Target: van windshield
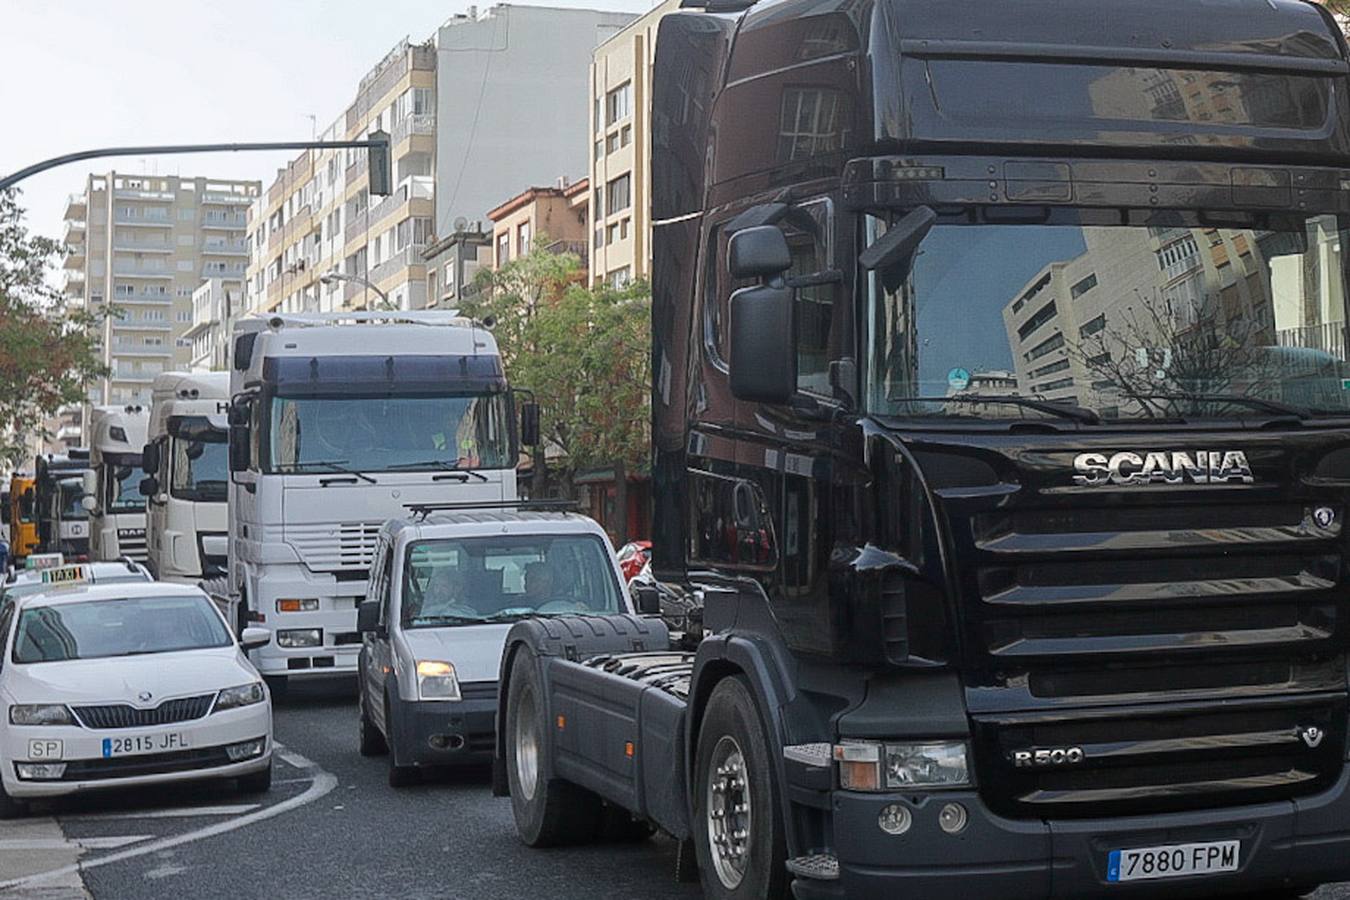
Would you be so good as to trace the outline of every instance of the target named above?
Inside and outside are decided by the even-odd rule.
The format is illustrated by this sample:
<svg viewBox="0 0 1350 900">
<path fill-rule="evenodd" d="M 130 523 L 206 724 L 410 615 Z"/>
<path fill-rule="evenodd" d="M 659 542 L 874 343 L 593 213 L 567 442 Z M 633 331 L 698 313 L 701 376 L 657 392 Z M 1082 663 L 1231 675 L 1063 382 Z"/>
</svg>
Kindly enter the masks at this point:
<svg viewBox="0 0 1350 900">
<path fill-rule="evenodd" d="M 903 271 L 867 274 L 867 405 L 877 415 L 950 419 L 1045 418 L 1053 413 L 1029 403 L 997 402 L 999 397 L 1014 397 L 1087 408 L 1105 420 L 1225 418 L 1271 413 L 1278 404 L 1321 417 L 1350 415 L 1350 368 L 1346 362 L 1346 295 L 1342 246 L 1346 224 L 1334 216 L 1271 218 L 1258 228 L 1216 227 L 1176 216 L 1177 226 L 1127 225 L 1083 218 L 1054 224 L 938 224 Z M 888 213 L 865 217 L 864 242 L 874 242 L 899 215 Z"/>
<path fill-rule="evenodd" d="M 622 612 L 620 588 L 615 575 L 609 548 L 595 535 L 522 535 L 423 541 L 411 544 L 406 556 L 400 619 L 404 628 L 438 627 L 508 621 L 531 615 Z"/>
</svg>

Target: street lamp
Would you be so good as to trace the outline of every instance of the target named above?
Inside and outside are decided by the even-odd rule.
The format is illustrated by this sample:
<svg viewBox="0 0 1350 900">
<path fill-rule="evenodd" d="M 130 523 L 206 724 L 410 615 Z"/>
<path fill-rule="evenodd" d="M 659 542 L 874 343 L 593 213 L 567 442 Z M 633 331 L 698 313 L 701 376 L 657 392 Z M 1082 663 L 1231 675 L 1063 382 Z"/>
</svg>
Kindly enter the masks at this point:
<svg viewBox="0 0 1350 900">
<path fill-rule="evenodd" d="M 328 285 L 338 282 L 351 282 L 361 285 L 377 294 L 380 298 L 385 309 L 393 309 L 394 307 L 387 294 L 367 279 L 361 276 L 338 273 L 334 272 L 322 275 L 319 279 L 321 284 Z"/>
</svg>

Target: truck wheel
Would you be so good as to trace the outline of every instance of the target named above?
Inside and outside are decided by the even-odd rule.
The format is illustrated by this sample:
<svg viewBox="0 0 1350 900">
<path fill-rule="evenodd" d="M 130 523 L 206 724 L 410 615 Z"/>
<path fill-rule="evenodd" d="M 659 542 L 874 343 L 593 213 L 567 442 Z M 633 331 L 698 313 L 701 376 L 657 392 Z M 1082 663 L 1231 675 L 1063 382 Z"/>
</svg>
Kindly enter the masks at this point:
<svg viewBox="0 0 1350 900">
<path fill-rule="evenodd" d="M 17 818 L 26 814 L 27 810 L 27 804 L 10 796 L 5 790 L 2 783 L 0 786 L 0 820 Z"/>
<path fill-rule="evenodd" d="M 523 649 L 515 654 L 510 673 L 504 735 L 507 769 L 513 813 L 519 835 L 524 843 L 534 848 L 586 842 L 597 836 L 602 810 L 601 799 L 591 792 L 560 779 L 545 779 L 541 772 L 541 757 L 545 750 L 546 721 L 542 687 L 533 654 Z"/>
<path fill-rule="evenodd" d="M 288 676 L 264 676 L 264 680 L 268 687 L 270 693 L 273 700 L 285 699 L 289 693 L 289 680 Z"/>
<path fill-rule="evenodd" d="M 735 677 L 722 680 L 713 690 L 698 734 L 694 792 L 695 813 L 694 818 L 695 839 L 704 897 L 713 898 L 782 898 L 787 893 L 786 845 L 779 793 L 769 755 L 770 741 L 750 689 L 743 678 Z"/>
<path fill-rule="evenodd" d="M 359 752 L 362 756 L 369 757 L 381 755 L 388 752 L 388 746 L 383 736 L 370 718 L 367 709 L 366 690 L 364 684 L 358 675 L 359 740 Z"/>
</svg>

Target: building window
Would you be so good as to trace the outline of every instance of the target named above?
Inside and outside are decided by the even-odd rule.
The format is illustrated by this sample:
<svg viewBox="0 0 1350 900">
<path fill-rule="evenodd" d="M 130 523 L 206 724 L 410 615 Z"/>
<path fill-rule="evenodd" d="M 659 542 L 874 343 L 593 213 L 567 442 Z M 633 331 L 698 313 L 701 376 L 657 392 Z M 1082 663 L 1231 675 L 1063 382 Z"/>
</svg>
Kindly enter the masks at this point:
<svg viewBox="0 0 1350 900">
<path fill-rule="evenodd" d="M 1076 299 L 1095 287 L 1098 283 L 1097 277 L 1094 272 L 1072 286 L 1070 290 L 1072 299 Z"/>
<path fill-rule="evenodd" d="M 1105 315 L 1104 312 L 1080 327 L 1080 337 L 1085 338 L 1103 331 L 1105 327 Z"/>
<path fill-rule="evenodd" d="M 502 232 L 497 237 L 497 258 L 496 262 L 499 267 L 505 264 L 510 259 L 510 236 L 509 232 Z"/>
<path fill-rule="evenodd" d="M 616 290 L 621 289 L 627 286 L 631 279 L 631 272 L 630 267 L 626 266 L 610 272 L 607 276 L 607 280 L 610 286 Z"/>
<path fill-rule="evenodd" d="M 598 133 L 602 130 L 603 126 L 602 111 L 602 100 L 599 96 L 594 99 L 594 131 Z"/>
<path fill-rule="evenodd" d="M 603 187 L 595 187 L 592 208 L 594 218 L 598 219 L 603 217 Z"/>
<path fill-rule="evenodd" d="M 453 297 L 456 292 L 456 267 L 454 261 L 445 264 L 443 278 L 446 295 Z"/>
<path fill-rule="evenodd" d="M 1030 317 L 1018 330 L 1019 339 L 1024 342 L 1041 327 L 1053 319 L 1057 314 L 1056 303 L 1051 300 Z"/>
<path fill-rule="evenodd" d="M 604 246 L 604 229 L 601 227 L 596 227 L 594 234 L 594 245 L 596 248 L 600 248 Z"/>
<path fill-rule="evenodd" d="M 606 144 L 606 149 L 607 153 L 615 153 L 620 147 L 620 136 L 619 132 L 614 132 L 607 137 Z"/>
<path fill-rule="evenodd" d="M 630 81 L 608 92 L 606 96 L 606 105 L 605 109 L 606 125 L 612 125 L 629 115 L 631 111 L 631 104 L 632 86 Z"/>
<path fill-rule="evenodd" d="M 617 224 L 611 224 L 607 226 L 606 233 L 606 243 L 611 245 L 615 243 L 618 237 L 618 228 Z"/>
<path fill-rule="evenodd" d="M 604 142 L 596 139 L 594 147 L 594 157 L 597 162 L 604 158 Z"/>
<path fill-rule="evenodd" d="M 627 239 L 629 235 L 629 228 L 630 218 L 624 218 L 619 224 L 619 235 L 620 239 Z"/>
<path fill-rule="evenodd" d="M 625 174 L 607 183 L 608 203 L 606 213 L 611 215 L 629 208 L 631 204 L 631 174 Z"/>
<path fill-rule="evenodd" d="M 624 125 L 620 132 L 620 147 L 626 147 L 631 143 L 632 131 L 632 125 Z"/>
<path fill-rule="evenodd" d="M 524 256 L 528 254 L 531 248 L 531 225 L 528 221 L 520 224 L 517 228 L 517 256 Z"/>
</svg>

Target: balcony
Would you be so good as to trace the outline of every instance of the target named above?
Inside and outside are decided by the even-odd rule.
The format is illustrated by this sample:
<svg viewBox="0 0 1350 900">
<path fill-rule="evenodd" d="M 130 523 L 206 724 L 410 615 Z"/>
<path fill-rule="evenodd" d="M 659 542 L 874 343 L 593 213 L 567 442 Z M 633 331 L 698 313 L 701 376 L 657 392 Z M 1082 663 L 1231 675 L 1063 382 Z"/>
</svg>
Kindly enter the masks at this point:
<svg viewBox="0 0 1350 900">
<path fill-rule="evenodd" d="M 246 230 L 246 217 L 242 215 L 231 216 L 225 215 L 219 215 L 215 216 L 208 214 L 203 216 L 200 224 L 202 228 L 211 229 L 234 230 Z"/>
<path fill-rule="evenodd" d="M 200 202 L 204 204 L 248 205 L 254 198 L 242 192 L 206 191 L 201 195 Z"/>
<path fill-rule="evenodd" d="M 86 281 L 86 277 L 83 269 L 68 269 L 64 272 L 63 285 L 64 291 L 68 294 L 82 294 Z"/>
<path fill-rule="evenodd" d="M 131 293 L 121 293 L 113 295 L 112 304 L 117 305 L 129 303 L 136 304 L 171 304 L 174 298 L 171 294 L 143 291 L 138 291 Z"/>
<path fill-rule="evenodd" d="M 113 273 L 115 277 L 144 279 L 166 279 L 171 280 L 175 277 L 173 272 L 162 269 L 153 269 L 115 263 L 113 267 Z"/>
<path fill-rule="evenodd" d="M 371 224 L 377 224 L 394 213 L 411 200 L 434 200 L 434 178 L 430 176 L 408 176 L 398 186 L 393 193 L 371 208 L 369 218 Z"/>
<path fill-rule="evenodd" d="M 157 191 L 135 188 L 114 188 L 114 197 L 120 199 L 134 199 L 161 202 L 173 202 L 176 198 L 172 191 Z"/>
<path fill-rule="evenodd" d="M 168 357 L 173 355 L 173 347 L 166 345 L 148 345 L 126 344 L 119 345 L 115 344 L 111 354 L 114 358 L 127 357 Z"/>
<path fill-rule="evenodd" d="M 86 261 L 86 253 L 83 244 L 69 245 L 67 254 L 63 262 L 64 269 L 82 269 Z"/>
<path fill-rule="evenodd" d="M 241 264 L 224 268 L 206 264 L 201 271 L 201 277 L 205 279 L 210 279 L 215 278 L 227 280 L 242 280 L 245 272 L 245 267 Z"/>
<path fill-rule="evenodd" d="M 246 241 L 237 240 L 209 239 L 203 242 L 201 249 L 202 254 L 221 255 L 230 255 L 247 256 L 249 251 Z"/>
<path fill-rule="evenodd" d="M 140 384 L 148 384 L 153 382 L 155 378 L 161 372 L 144 372 L 115 370 L 109 379 L 114 382 L 124 382 Z"/>
<path fill-rule="evenodd" d="M 372 269 L 369 278 L 372 283 L 378 284 L 413 265 L 423 265 L 422 252 L 425 248 L 426 244 L 412 244 Z"/>
<path fill-rule="evenodd" d="M 173 221 L 166 215 L 161 216 L 129 215 L 119 211 L 114 214 L 113 220 L 115 224 L 136 227 L 154 227 L 169 228 L 173 227 Z"/>
<path fill-rule="evenodd" d="M 172 331 L 173 325 L 167 321 L 130 321 L 124 320 L 114 320 L 112 327 L 115 332 L 152 332 L 159 333 Z"/>
<path fill-rule="evenodd" d="M 395 146 L 411 136 L 417 134 L 434 135 L 436 131 L 436 115 L 433 113 L 409 114 L 395 124 L 392 133 L 392 142 Z"/>
<path fill-rule="evenodd" d="M 114 243 L 113 250 L 120 253 L 173 253 L 176 247 L 166 242 L 130 242 L 122 241 Z"/>
<path fill-rule="evenodd" d="M 68 245 L 72 245 L 84 242 L 86 235 L 86 222 L 81 219 L 66 219 L 63 237 L 63 242 Z"/>
<path fill-rule="evenodd" d="M 84 194 L 72 194 L 68 195 L 67 202 L 63 218 L 68 219 L 84 219 L 87 214 L 87 200 Z"/>
</svg>

